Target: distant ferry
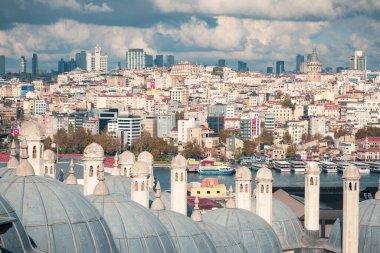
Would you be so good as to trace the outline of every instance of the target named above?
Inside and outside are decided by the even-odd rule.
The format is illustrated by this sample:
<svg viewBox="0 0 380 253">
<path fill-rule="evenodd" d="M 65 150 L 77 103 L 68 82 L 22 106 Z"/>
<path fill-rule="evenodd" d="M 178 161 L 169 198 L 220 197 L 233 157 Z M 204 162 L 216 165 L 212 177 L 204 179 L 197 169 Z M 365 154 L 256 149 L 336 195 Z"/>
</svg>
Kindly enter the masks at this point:
<svg viewBox="0 0 380 253">
<path fill-rule="evenodd" d="M 292 161 L 291 164 L 291 171 L 295 172 L 296 173 L 304 173 L 305 169 L 305 162 L 299 161 Z"/>
<path fill-rule="evenodd" d="M 370 171 L 374 173 L 380 173 L 380 162 L 367 162 L 367 163 L 369 166 Z"/>
<path fill-rule="evenodd" d="M 337 166 L 338 172 L 343 173 L 346 168 L 351 164 L 347 162 L 340 162 L 336 164 L 338 165 Z"/>
<path fill-rule="evenodd" d="M 283 172 L 289 172 L 291 171 L 291 167 L 289 162 L 285 161 L 276 161 L 274 162 L 274 166 L 273 168 L 278 171 Z"/>
<path fill-rule="evenodd" d="M 334 162 L 325 161 L 321 163 L 320 166 L 322 170 L 323 171 L 329 174 L 332 173 L 330 174 L 334 173 L 337 173 L 338 169 L 337 171 L 337 164 L 333 163 Z"/>
<path fill-rule="evenodd" d="M 351 162 L 351 164 L 355 165 L 359 170 L 360 174 L 370 174 L 370 169 L 368 164 L 361 162 Z"/>
<path fill-rule="evenodd" d="M 234 173 L 236 171 L 230 167 L 226 166 L 204 166 L 206 167 L 200 166 L 199 169 L 199 174 L 202 175 L 230 175 Z"/>
</svg>

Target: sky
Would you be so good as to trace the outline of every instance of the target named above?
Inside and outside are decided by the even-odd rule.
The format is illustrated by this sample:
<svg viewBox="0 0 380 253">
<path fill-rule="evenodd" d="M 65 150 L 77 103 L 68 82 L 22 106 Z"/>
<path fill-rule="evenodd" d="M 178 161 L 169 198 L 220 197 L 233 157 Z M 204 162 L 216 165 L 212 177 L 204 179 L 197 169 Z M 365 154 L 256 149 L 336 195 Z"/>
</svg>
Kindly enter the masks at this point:
<svg viewBox="0 0 380 253">
<path fill-rule="evenodd" d="M 264 70 L 278 60 L 285 60 L 285 70 L 290 71 L 295 69 L 295 58 L 297 54 L 307 55 L 315 47 L 324 67 L 349 66 L 349 60 L 354 50 L 359 49 L 364 51 L 368 58 L 368 68 L 376 70 L 380 68 L 380 0 L 193 0 L 4 0 L 0 0 L 0 55 L 6 55 L 6 71 L 18 71 L 18 59 L 23 55 L 28 59 L 28 69 L 30 73 L 32 53 L 37 53 L 39 58 L 39 68 L 44 70 L 57 69 L 57 62 L 62 58 L 68 60 L 81 50 L 91 51 L 98 43 L 109 56 L 109 69 L 113 69 L 119 61 L 125 67 L 125 54 L 128 48 L 144 48 L 148 54 L 173 54 L 177 60 L 188 60 L 195 63 L 213 65 L 221 58 L 226 59 L 228 65 L 236 68 L 238 60 L 246 61 L 250 70 Z"/>
</svg>

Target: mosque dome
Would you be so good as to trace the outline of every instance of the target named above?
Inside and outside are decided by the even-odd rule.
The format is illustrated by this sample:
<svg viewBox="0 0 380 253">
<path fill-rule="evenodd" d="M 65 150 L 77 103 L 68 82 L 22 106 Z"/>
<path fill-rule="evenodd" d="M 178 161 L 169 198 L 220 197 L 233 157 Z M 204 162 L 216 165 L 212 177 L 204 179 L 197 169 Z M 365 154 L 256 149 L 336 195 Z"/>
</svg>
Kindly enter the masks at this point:
<svg viewBox="0 0 380 253">
<path fill-rule="evenodd" d="M 135 161 L 135 156 L 132 152 L 128 151 L 124 151 L 119 157 L 119 160 L 120 164 L 133 164 Z"/>
<path fill-rule="evenodd" d="M 94 142 L 90 144 L 84 149 L 84 159 L 93 159 L 91 158 L 99 159 L 103 159 L 104 157 L 104 149 L 98 144 Z"/>
<path fill-rule="evenodd" d="M 1 243 L 0 250 L 2 252 L 37 252 L 32 247 L 29 240 L 24 228 L 21 223 L 16 213 L 7 200 L 0 194 L 0 221 L 1 225 L 0 226 L 5 225 L 9 222 L 13 224 L 2 234 L 0 236 Z"/>
<path fill-rule="evenodd" d="M 167 230 L 157 217 L 151 213 L 148 209 L 137 203 L 126 199 L 123 195 L 110 195 L 98 196 L 94 195 L 86 196 L 89 200 L 100 212 L 109 226 L 113 237 L 119 252 L 171 252 L 175 252 L 174 244 Z"/>
<path fill-rule="evenodd" d="M 17 170 L 13 168 L 3 167 L 1 168 L 0 169 L 0 178 L 4 178 L 15 175 L 16 171 Z"/>
<path fill-rule="evenodd" d="M 349 179 L 360 179 L 360 174 L 358 168 L 354 165 L 350 165 L 346 168 L 345 169 L 343 173 L 343 178 L 351 180 Z"/>
<path fill-rule="evenodd" d="M 246 249 L 249 249 L 250 252 L 271 253 L 277 253 L 282 252 L 281 244 L 276 234 L 270 225 L 265 220 L 251 212 L 246 210 L 234 208 L 221 208 L 205 213 L 203 216 L 204 221 L 221 225 L 227 229 L 231 233 L 241 240 Z"/>
<path fill-rule="evenodd" d="M 29 120 L 23 121 L 21 125 L 20 134 L 20 135 L 24 136 L 27 140 L 38 140 L 42 138 L 44 138 L 44 132 L 43 128 L 35 121 L 30 119 Z"/>
<path fill-rule="evenodd" d="M 372 199 L 360 202 L 359 207 L 359 253 L 367 253 L 378 252 L 380 246 L 379 242 L 380 234 L 380 199 Z M 331 230 L 327 244 L 326 249 L 333 252 L 342 252 L 342 240 L 343 218 L 339 217 L 335 222 Z"/>
<path fill-rule="evenodd" d="M 138 161 L 134 163 L 131 170 L 131 177 L 148 177 L 150 175 L 150 171 L 148 163 L 142 161 Z"/>
<path fill-rule="evenodd" d="M 316 175 L 320 174 L 320 168 L 317 162 L 308 162 L 306 165 L 305 170 L 305 174 L 311 174 Z"/>
<path fill-rule="evenodd" d="M 256 181 L 262 180 L 267 181 L 272 181 L 273 179 L 272 173 L 270 169 L 265 165 L 257 171 L 256 177 Z"/>
<path fill-rule="evenodd" d="M 50 149 L 46 149 L 43 154 L 43 158 L 45 162 L 52 163 L 54 163 L 56 158 L 56 154 L 51 150 Z"/>
<path fill-rule="evenodd" d="M 148 151 L 145 151 L 141 152 L 138 156 L 137 160 L 143 162 L 147 163 L 148 165 L 152 165 L 154 161 L 153 155 L 149 152 Z"/>
<path fill-rule="evenodd" d="M 172 159 L 171 164 L 171 168 L 182 168 L 186 169 L 187 165 L 187 161 L 185 157 L 181 155 L 177 155 Z"/>
<path fill-rule="evenodd" d="M 273 204 L 272 213 L 272 223 L 271 225 L 278 238 L 280 241 L 283 250 L 289 250 L 297 248 L 301 246 L 301 242 L 303 235 L 303 228 L 299 220 L 292 210 L 287 206 L 279 200 L 275 198 L 272 198 L 272 206 Z M 251 209 L 255 214 L 256 208 L 256 200 L 253 196 L 251 199 Z"/>
</svg>

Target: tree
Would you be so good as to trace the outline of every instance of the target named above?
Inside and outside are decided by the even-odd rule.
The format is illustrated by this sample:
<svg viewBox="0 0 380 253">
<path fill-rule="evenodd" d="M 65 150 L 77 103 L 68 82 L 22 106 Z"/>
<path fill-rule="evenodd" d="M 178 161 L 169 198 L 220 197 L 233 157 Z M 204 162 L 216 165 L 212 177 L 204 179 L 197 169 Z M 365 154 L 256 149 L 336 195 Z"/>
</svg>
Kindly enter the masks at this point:
<svg viewBox="0 0 380 253">
<path fill-rule="evenodd" d="M 68 148 L 68 135 L 65 129 L 61 128 L 62 129 L 59 129 L 55 135 L 53 135 L 54 144 L 55 142 L 58 146 L 60 150 L 59 152 L 61 153 L 65 153 L 67 148 Z"/>
<path fill-rule="evenodd" d="M 257 145 L 256 145 L 255 141 L 251 140 L 247 140 L 243 142 L 243 149 L 242 151 L 245 156 L 251 156 L 255 154 L 256 149 Z"/>
<path fill-rule="evenodd" d="M 287 130 L 283 135 L 282 139 L 283 143 L 288 144 L 290 144 L 292 139 L 292 138 L 289 132 Z"/>
<path fill-rule="evenodd" d="M 286 152 L 286 157 L 290 159 L 291 160 L 293 160 L 294 159 L 296 155 L 296 151 L 297 151 L 295 146 L 289 145 Z"/>
<path fill-rule="evenodd" d="M 240 129 L 223 129 L 219 131 L 219 142 L 222 143 L 222 142 L 224 143 L 226 142 L 226 138 L 229 138 L 234 135 L 238 135 L 240 131 L 238 130 Z"/>
<path fill-rule="evenodd" d="M 340 128 L 340 129 L 334 132 L 334 137 L 337 138 L 347 135 L 348 135 L 352 134 L 347 130 L 343 128 Z"/>
<path fill-rule="evenodd" d="M 68 126 L 68 133 L 71 134 L 75 131 L 74 125 L 71 123 L 69 123 Z"/>
<path fill-rule="evenodd" d="M 194 141 L 195 142 L 188 142 L 185 147 L 183 151 L 182 150 L 182 155 L 187 158 L 199 158 L 203 156 L 203 151 L 201 146 Z"/>
<path fill-rule="evenodd" d="M 282 101 L 281 105 L 285 107 L 293 108 L 293 105 L 290 98 L 287 98 Z"/>
<path fill-rule="evenodd" d="M 44 147 L 45 151 L 47 149 L 51 149 L 52 143 L 53 142 L 51 138 L 50 139 L 50 135 L 49 137 L 45 138 L 44 143 Z"/>
<path fill-rule="evenodd" d="M 380 128 L 376 127 L 369 127 L 367 128 L 359 129 L 355 135 L 355 138 L 358 139 L 364 138 L 367 137 L 380 137 Z"/>
<path fill-rule="evenodd" d="M 273 145 L 274 139 L 273 134 L 267 130 L 265 128 L 260 135 L 259 138 L 259 140 L 265 145 Z"/>
<path fill-rule="evenodd" d="M 303 142 L 309 142 L 313 140 L 313 136 L 312 135 L 308 133 L 304 133 L 304 135 L 303 133 L 301 137 L 302 141 Z"/>
</svg>

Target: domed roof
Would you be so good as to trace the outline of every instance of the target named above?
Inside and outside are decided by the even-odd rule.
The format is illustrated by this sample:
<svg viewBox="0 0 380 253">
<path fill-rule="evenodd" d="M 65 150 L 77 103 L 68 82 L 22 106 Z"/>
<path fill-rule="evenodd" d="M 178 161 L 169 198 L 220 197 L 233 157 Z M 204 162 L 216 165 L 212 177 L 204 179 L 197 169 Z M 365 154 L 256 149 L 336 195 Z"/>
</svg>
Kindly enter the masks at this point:
<svg viewBox="0 0 380 253">
<path fill-rule="evenodd" d="M 354 165 L 350 164 L 352 165 L 350 165 L 346 168 L 345 169 L 343 173 L 343 179 L 350 179 L 348 180 L 352 179 L 356 180 L 360 179 L 360 174 L 358 168 Z"/>
<path fill-rule="evenodd" d="M 256 175 L 255 181 L 256 180 L 257 181 L 261 180 L 266 181 L 271 181 L 273 180 L 272 171 L 265 165 L 263 165 L 258 171 Z"/>
<path fill-rule="evenodd" d="M 116 194 L 123 195 L 125 199 L 130 200 L 131 198 L 131 179 L 130 177 L 120 176 L 116 176 L 108 175 L 106 176 L 105 177 L 105 183 L 107 186 L 109 190 L 110 194 Z M 150 200 L 153 200 L 154 196 L 154 191 L 150 187 L 149 192 L 149 196 Z"/>
<path fill-rule="evenodd" d="M 104 157 L 104 149 L 98 144 L 94 142 L 90 144 L 84 149 L 84 159 L 89 159 L 94 158 L 103 159 Z"/>
<path fill-rule="evenodd" d="M 131 170 L 131 177 L 148 177 L 150 175 L 150 171 L 148 163 L 142 162 L 143 161 L 138 161 L 134 163 Z"/>
<path fill-rule="evenodd" d="M 320 168 L 317 162 L 307 162 L 306 165 L 305 170 L 305 174 L 311 174 L 315 175 L 320 174 Z"/>
<path fill-rule="evenodd" d="M 27 235 L 24 228 L 19 219 L 16 213 L 7 200 L 0 194 L 0 219 L 2 224 L 7 222 L 11 222 L 12 226 L 4 233 L 0 237 L 1 242 L 0 251 L 3 252 L 35 252 L 31 245 Z"/>
<path fill-rule="evenodd" d="M 22 122 L 20 130 L 20 135 L 24 137 L 28 140 L 37 140 L 43 138 L 44 138 L 44 132 L 43 128 L 35 121 L 30 119 Z"/>
<path fill-rule="evenodd" d="M 5 178 L 10 176 L 14 176 L 16 173 L 16 169 L 4 167 L 3 167 L 1 168 L 0 169 L 0 178 Z"/>
<path fill-rule="evenodd" d="M 301 242 L 303 235 L 303 228 L 299 220 L 292 210 L 282 202 L 276 198 L 272 198 L 272 223 L 271 225 L 276 234 L 280 241 L 283 250 L 288 250 L 295 249 L 301 246 Z M 256 213 L 256 201 L 255 197 L 251 197 L 251 208 L 252 212 Z"/>
<path fill-rule="evenodd" d="M 252 179 L 252 175 L 251 170 L 244 166 L 241 166 L 236 169 L 235 179 L 238 180 L 250 180 Z"/>
<path fill-rule="evenodd" d="M 7 163 L 7 168 L 12 169 L 16 169 L 19 163 L 19 162 L 16 157 L 16 146 L 14 138 L 12 141 L 11 147 L 10 158 L 8 162 Z"/>
<path fill-rule="evenodd" d="M 132 152 L 128 151 L 124 151 L 119 157 L 119 160 L 120 164 L 133 164 L 135 161 L 135 156 Z"/>
<path fill-rule="evenodd" d="M 186 169 L 187 163 L 187 161 L 185 157 L 181 155 L 177 155 L 172 159 L 171 164 L 171 168 L 174 169 L 172 168 L 181 169 Z"/>
<path fill-rule="evenodd" d="M 175 246 L 166 228 L 159 220 L 159 219 L 146 208 L 133 201 L 127 200 L 122 195 L 111 195 L 99 196 L 91 195 L 87 197 L 91 203 L 95 206 L 105 219 L 110 228 L 113 237 L 119 251 L 120 252 L 128 252 L 132 253 L 137 252 L 175 252 Z"/>
<path fill-rule="evenodd" d="M 56 162 L 55 161 L 56 156 L 54 152 L 52 150 L 48 149 L 46 149 L 43 154 L 43 158 L 45 162 L 52 163 Z"/>
<path fill-rule="evenodd" d="M 200 252 L 204 253 L 213 252 L 217 253 L 216 249 L 208 235 L 199 227 L 197 223 L 186 216 L 173 211 L 165 210 L 151 210 L 159 219 L 169 232 L 175 244 L 176 252 L 181 253 L 185 253 Z"/>
<path fill-rule="evenodd" d="M 28 176 L 22 177 L 15 176 L 11 177 L 0 179 L 0 191 L 10 202 L 22 221 L 26 231 L 29 235 L 32 241 L 42 250 L 48 252 L 117 252 L 112 236 L 106 223 L 100 214 L 88 201 L 85 197 L 78 193 L 67 189 L 65 185 L 50 177 L 32 176 Z"/>
<path fill-rule="evenodd" d="M 359 218 L 359 253 L 370 253 L 379 251 L 380 226 L 380 200 L 375 199 L 360 201 Z M 343 218 L 339 217 L 335 222 L 331 230 L 329 238 L 327 244 L 325 248 L 333 252 L 342 252 L 342 240 Z"/>
<path fill-rule="evenodd" d="M 249 249 L 250 252 L 271 253 L 275 253 L 282 252 L 281 244 L 276 234 L 270 225 L 265 220 L 251 212 L 246 210 L 234 208 L 222 208 L 207 212 L 203 216 L 204 221 L 212 223 L 216 223 L 225 227 L 231 233 L 241 240 L 246 249 Z"/>
<path fill-rule="evenodd" d="M 148 165 L 152 165 L 154 161 L 153 155 L 149 152 L 148 151 L 145 151 L 141 152 L 138 156 L 137 160 L 143 162 L 147 163 Z"/>
</svg>

